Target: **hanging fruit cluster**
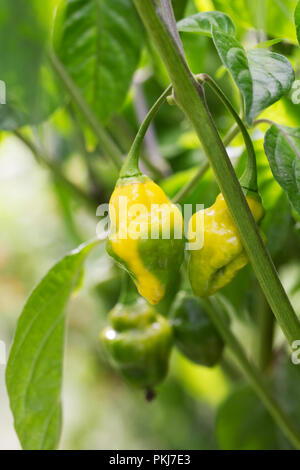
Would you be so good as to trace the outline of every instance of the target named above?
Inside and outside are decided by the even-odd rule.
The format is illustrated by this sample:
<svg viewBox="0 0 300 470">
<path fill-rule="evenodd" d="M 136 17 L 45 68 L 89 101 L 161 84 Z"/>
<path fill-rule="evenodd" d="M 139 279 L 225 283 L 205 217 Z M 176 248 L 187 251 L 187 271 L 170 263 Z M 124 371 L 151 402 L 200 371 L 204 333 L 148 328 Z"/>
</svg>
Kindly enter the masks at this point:
<svg viewBox="0 0 300 470">
<path fill-rule="evenodd" d="M 199 239 L 203 241 L 197 248 L 190 251 L 188 262 L 188 275 L 191 288 L 178 292 L 181 278 L 180 274 L 185 254 L 184 222 L 180 208 L 171 202 L 162 189 L 147 176 L 140 172 L 138 163 L 142 144 L 147 130 L 160 105 L 167 97 L 170 86 L 150 111 L 139 131 L 121 170 L 119 179 L 110 200 L 111 231 L 107 243 L 107 251 L 126 272 L 119 302 L 108 315 L 109 324 L 100 335 L 101 342 L 112 364 L 131 385 L 145 389 L 150 397 L 154 387 L 163 381 L 167 373 L 170 354 L 173 346 L 191 361 L 202 366 L 213 367 L 221 361 L 224 346 L 224 342 L 214 325 L 214 319 L 201 300 L 215 294 L 232 281 L 236 274 L 249 262 L 233 219 L 222 193 L 218 196 L 214 206 L 194 214 L 188 223 L 187 240 L 192 245 Z M 263 218 L 264 212 L 257 190 L 256 162 L 253 146 L 245 129 L 241 128 L 248 151 L 248 165 L 240 180 L 251 212 L 257 223 Z M 237 116 L 237 123 L 242 126 Z"/>
</svg>

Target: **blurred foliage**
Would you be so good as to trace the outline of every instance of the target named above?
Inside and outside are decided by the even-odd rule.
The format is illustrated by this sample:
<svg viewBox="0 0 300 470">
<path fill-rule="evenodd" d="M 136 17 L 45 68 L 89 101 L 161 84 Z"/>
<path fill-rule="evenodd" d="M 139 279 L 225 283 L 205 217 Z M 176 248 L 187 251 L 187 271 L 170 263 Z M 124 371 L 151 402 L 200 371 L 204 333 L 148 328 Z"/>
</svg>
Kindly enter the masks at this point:
<svg viewBox="0 0 300 470">
<path fill-rule="evenodd" d="M 21 128 L 58 167 L 62 173 L 97 204 L 108 201 L 119 174 L 104 157 L 101 147 L 78 111 L 70 106 L 70 99 L 47 63 L 46 52 L 51 39 L 54 14 L 59 1 L 5 0 L 0 7 L 0 42 L 6 46 L 1 48 L 0 77 L 7 85 L 7 105 L 0 105 L 0 226 L 0 296 L 1 300 L 0 339 L 11 344 L 17 318 L 32 287 L 63 254 L 94 235 L 99 220 L 56 174 L 47 170 L 38 157 L 35 162 L 32 153 L 9 131 Z M 119 272 L 100 246 L 88 262 L 82 289 L 74 295 L 68 308 L 68 341 L 66 353 L 63 402 L 65 425 L 61 447 L 65 449 L 147 449 L 286 449 L 288 445 L 265 409 L 240 376 L 230 355 L 226 352 L 225 363 L 211 370 L 194 365 L 177 352 L 173 353 L 168 379 L 158 390 L 157 399 L 149 405 L 141 393 L 131 390 L 110 368 L 98 343 L 98 333 L 106 324 L 106 315 L 117 301 L 120 289 Z M 216 9 L 229 14 L 237 25 L 237 37 L 247 49 L 256 45 L 259 40 L 285 39 L 270 49 L 286 56 L 293 64 L 298 80 L 300 76 L 300 52 L 292 19 L 297 0 L 173 0 L 177 19 L 197 12 Z M 263 134 L 268 126 L 250 129 L 254 141 L 258 164 L 259 187 L 266 213 L 261 229 L 284 284 L 296 310 L 300 314 L 300 219 L 291 208 L 283 191 L 273 177 L 263 149 Z M 138 109 L 142 106 L 135 89 L 138 81 L 148 108 L 168 83 L 166 72 L 152 44 L 147 40 L 140 57 L 141 39 L 133 60 L 140 66 L 126 97 L 126 90 L 134 71 L 134 65 L 124 79 L 122 90 L 114 98 L 114 106 L 97 114 L 105 120 L 107 134 L 126 153 L 139 126 Z M 154 122 L 152 141 L 160 157 L 168 162 L 171 171 L 166 178 L 159 164 L 154 170 L 145 164 L 146 171 L 158 181 L 169 197 L 173 197 L 194 175 L 205 156 L 191 127 L 178 108 L 164 105 Z M 222 293 L 231 313 L 232 324 L 252 358 L 256 357 L 253 344 L 259 335 L 257 318 L 260 293 L 252 268 L 248 265 Z M 276 330 L 274 356 L 265 373 L 276 395 L 296 422 L 300 420 L 298 389 L 300 369 L 292 365 L 281 334 Z M 181 33 L 189 65 L 194 73 L 207 72 L 215 78 L 238 110 L 240 100 L 239 93 L 228 73 L 222 69 L 220 59 L 210 39 L 194 33 Z M 285 126 L 300 127 L 300 108 L 288 96 L 261 114 Z M 212 173 L 208 171 L 184 202 L 208 206 L 213 203 L 219 190 Z M 0 448 L 19 448 L 3 387 L 0 393 Z M 223 138 L 234 123 L 217 98 L 208 91 L 207 102 L 220 133 Z M 243 171 L 246 159 L 242 141 L 238 135 L 227 149 L 239 175 Z M 152 152 L 147 144 L 142 159 L 147 161 Z"/>
</svg>

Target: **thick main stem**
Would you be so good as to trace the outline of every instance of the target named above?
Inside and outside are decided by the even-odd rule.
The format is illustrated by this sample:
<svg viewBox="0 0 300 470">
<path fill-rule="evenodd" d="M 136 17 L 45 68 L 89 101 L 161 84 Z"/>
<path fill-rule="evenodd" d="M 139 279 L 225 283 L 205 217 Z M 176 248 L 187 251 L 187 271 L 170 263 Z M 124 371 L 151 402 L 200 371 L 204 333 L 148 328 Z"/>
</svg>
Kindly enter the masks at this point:
<svg viewBox="0 0 300 470">
<path fill-rule="evenodd" d="M 283 288 L 274 265 L 261 237 L 225 148 L 220 138 L 206 104 L 202 87 L 197 82 L 191 73 L 186 63 L 179 53 L 177 48 L 156 11 L 153 1 L 134 0 L 137 9 L 147 29 L 155 44 L 166 67 L 173 85 L 176 101 L 193 124 L 205 152 L 215 174 L 217 181 L 226 201 L 235 223 L 248 256 L 266 297 L 285 335 L 290 343 L 300 338 L 300 323 Z"/>
</svg>

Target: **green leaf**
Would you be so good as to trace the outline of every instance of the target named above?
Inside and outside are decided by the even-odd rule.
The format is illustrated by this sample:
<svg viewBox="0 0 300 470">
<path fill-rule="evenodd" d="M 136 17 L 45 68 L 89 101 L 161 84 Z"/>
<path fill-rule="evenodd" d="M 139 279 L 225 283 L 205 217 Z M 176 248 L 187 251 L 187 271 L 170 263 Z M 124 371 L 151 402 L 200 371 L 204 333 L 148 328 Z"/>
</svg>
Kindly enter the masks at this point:
<svg viewBox="0 0 300 470">
<path fill-rule="evenodd" d="M 45 52 L 50 33 L 49 19 L 52 13 L 51 2 L 46 0 L 42 2 L 35 0 L 30 1 L 18 0 L 11 2 L 7 0 L 1 4 L 0 25 L 0 41 L 1 45 L 0 78 L 6 84 L 6 104 L 0 104 L 0 129 L 7 130 L 13 130 L 26 125 L 36 124 L 46 119 L 55 109 L 59 103 L 59 95 L 45 57 Z"/>
<path fill-rule="evenodd" d="M 242 386 L 232 392 L 231 394 L 220 407 L 217 414 L 216 427 L 216 431 L 219 444 L 222 450 L 270 450 L 278 449 L 278 439 L 276 426 L 273 421 L 268 412 L 256 395 L 249 386 Z"/>
<path fill-rule="evenodd" d="M 297 0 L 291 0 L 214 0 L 213 2 L 216 9 L 228 14 L 238 26 L 239 37 L 245 34 L 245 29 L 250 29 L 263 30 L 267 36 L 274 37 L 282 37 L 293 43 L 295 42 L 295 33 L 291 25 L 293 14 Z"/>
<path fill-rule="evenodd" d="M 223 63 L 232 75 L 245 100 L 245 106 L 246 120 L 248 125 L 252 125 L 254 119 L 265 109 L 277 101 L 290 90 L 294 80 L 294 72 L 291 64 L 284 56 L 264 49 L 254 49 L 246 52 L 237 39 L 213 27 L 213 40 Z"/>
<path fill-rule="evenodd" d="M 300 0 L 297 4 L 294 14 L 294 18 L 296 29 L 297 38 L 300 45 Z"/>
<path fill-rule="evenodd" d="M 286 193 L 294 209 L 300 214 L 300 128 L 293 128 L 282 126 L 278 126 L 272 125 L 265 135 L 264 147 L 273 175 L 277 181 Z"/>
<path fill-rule="evenodd" d="M 138 63 L 143 42 L 143 30 L 132 0 L 101 0 L 66 0 L 63 11 L 59 13 L 56 26 L 56 45 L 57 53 L 70 75 L 83 94 L 86 100 L 101 121 L 105 122 L 115 112 L 119 110 L 125 99 Z"/>
<path fill-rule="evenodd" d="M 66 256 L 52 268 L 34 290 L 27 301 L 18 322 L 13 344 L 10 353 L 6 373 L 6 380 L 11 409 L 14 417 L 15 428 L 23 448 L 33 450 L 55 449 L 59 441 L 61 430 L 62 413 L 61 406 L 61 394 L 65 332 L 65 316 L 64 311 L 72 291 L 77 287 L 85 259 L 91 250 L 100 241 L 98 240 L 81 246 Z"/>
<path fill-rule="evenodd" d="M 177 23 L 178 30 L 181 32 L 190 32 L 199 33 L 210 36 L 212 35 L 211 30 L 213 26 L 230 35 L 235 35 L 235 27 L 230 17 L 223 13 L 215 11 L 209 12 L 204 12 L 196 14 L 182 20 Z"/>
</svg>

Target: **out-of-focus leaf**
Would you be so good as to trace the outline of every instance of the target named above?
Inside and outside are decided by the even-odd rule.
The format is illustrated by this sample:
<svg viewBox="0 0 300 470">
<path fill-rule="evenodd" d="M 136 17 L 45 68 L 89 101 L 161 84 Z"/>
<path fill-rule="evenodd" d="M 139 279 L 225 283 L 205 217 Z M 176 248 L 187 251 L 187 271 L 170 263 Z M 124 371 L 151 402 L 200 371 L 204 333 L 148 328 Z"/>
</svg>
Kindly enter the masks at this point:
<svg viewBox="0 0 300 470">
<path fill-rule="evenodd" d="M 267 132 L 265 136 L 264 148 L 274 177 L 286 193 L 295 210 L 300 214 L 300 128 L 291 128 L 283 126 L 274 126 L 273 124 Z"/>
<path fill-rule="evenodd" d="M 84 261 L 91 250 L 99 241 L 95 241 L 90 243 L 83 245 L 65 257 L 53 267 L 33 291 L 26 303 L 18 322 L 14 340 L 9 357 L 6 373 L 6 380 L 10 403 L 14 418 L 15 428 L 23 448 L 32 450 L 55 449 L 59 441 L 61 430 L 62 411 L 60 398 L 62 382 L 63 358 L 65 338 L 65 317 L 64 310 L 72 292 L 78 285 Z"/>
<path fill-rule="evenodd" d="M 291 352 L 289 351 L 286 355 L 282 355 L 274 372 L 273 383 L 273 389 L 277 396 L 285 413 L 289 416 L 295 427 L 300 433 L 300 406 L 298 390 L 299 390 L 298 386 L 300 379 L 300 369 L 299 364 L 294 364 L 293 361 L 298 362 L 300 357 L 299 350 L 299 346 L 296 345 Z M 283 443 L 286 448 L 290 448 L 290 444 L 285 440 Z"/>
<path fill-rule="evenodd" d="M 104 0 L 100 2 L 96 0 L 65 0 L 57 17 L 55 42 L 58 55 L 69 73 L 89 104 L 102 122 L 107 121 L 111 114 L 119 110 L 125 99 L 139 60 L 141 48 L 143 44 L 143 30 L 135 8 L 131 0 Z"/>
<path fill-rule="evenodd" d="M 245 100 L 245 108 L 247 124 L 251 125 L 254 119 L 265 109 L 280 99 L 286 93 L 290 90 L 294 79 L 294 72 L 291 64 L 284 56 L 264 49 L 254 49 L 246 52 L 238 40 L 212 26 L 214 42 L 223 63 L 232 75 Z"/>
<path fill-rule="evenodd" d="M 196 14 L 182 20 L 177 23 L 178 30 L 181 32 L 187 32 L 200 33 L 206 35 L 211 36 L 211 31 L 212 25 L 224 32 L 230 35 L 235 35 L 235 27 L 230 17 L 226 14 L 219 12 L 213 11 L 211 12 L 204 12 Z"/>
<path fill-rule="evenodd" d="M 172 3 L 175 16 L 176 19 L 178 20 L 184 16 L 185 10 L 187 6 L 189 0 L 173 0 L 173 2 Z"/>
<path fill-rule="evenodd" d="M 0 104 L 0 129 L 7 130 L 13 130 L 25 125 L 36 124 L 46 119 L 59 103 L 59 97 L 51 71 L 46 61 L 45 52 L 50 33 L 49 21 L 52 16 L 52 5 L 50 1 L 41 2 L 37 0 L 28 1 L 24 0 L 17 0 L 12 1 L 6 0 L 1 4 L 0 25 L 0 41 L 1 47 L 0 78 L 6 85 L 6 104 Z"/>
<path fill-rule="evenodd" d="M 267 0 L 266 3 L 267 18 L 266 25 L 266 32 L 271 36 L 280 36 L 284 38 L 292 43 L 296 43 L 296 36 L 294 28 L 292 27 L 293 21 L 293 16 L 297 2 L 299 0 Z"/>
<path fill-rule="evenodd" d="M 226 0 L 213 0 L 216 9 L 226 13 L 230 16 L 239 27 L 249 27 L 253 26 L 253 20 L 250 8 L 247 8 L 246 0 L 234 0 L 230 2 Z"/>
<path fill-rule="evenodd" d="M 271 450 L 278 449 L 278 435 L 276 426 L 266 409 L 251 388 L 247 386 L 242 386 L 232 392 L 231 394 L 219 408 L 217 414 L 216 427 L 216 431 L 219 444 L 222 450 Z"/>
<path fill-rule="evenodd" d="M 184 33 L 181 37 L 187 61 L 191 71 L 195 74 L 201 73 L 207 66 L 207 62 L 211 53 L 209 46 L 210 40 L 206 37 L 202 35 L 196 34 L 192 34 Z M 198 52 L 201 51 L 201 54 Z"/>
<path fill-rule="evenodd" d="M 293 13 L 298 0 L 218 0 L 214 0 L 214 5 L 215 9 L 227 13 L 237 25 L 240 35 L 244 33 L 245 28 L 255 28 L 258 30 L 263 30 L 272 37 L 283 37 L 292 42 L 296 42 L 296 35 L 294 29 L 291 27 L 293 19 Z"/>
</svg>

